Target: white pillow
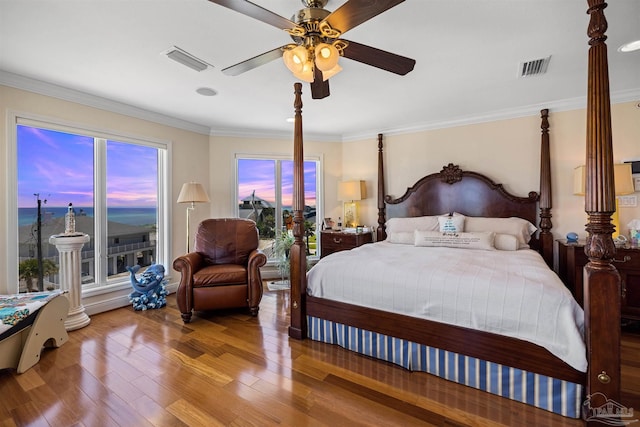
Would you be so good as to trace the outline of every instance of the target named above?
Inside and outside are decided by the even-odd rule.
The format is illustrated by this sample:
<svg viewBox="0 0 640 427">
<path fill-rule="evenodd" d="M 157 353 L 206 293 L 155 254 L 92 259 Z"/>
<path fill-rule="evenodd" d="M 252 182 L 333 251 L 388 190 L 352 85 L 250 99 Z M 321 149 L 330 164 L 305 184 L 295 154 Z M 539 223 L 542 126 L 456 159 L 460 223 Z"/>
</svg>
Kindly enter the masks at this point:
<svg viewBox="0 0 640 427">
<path fill-rule="evenodd" d="M 488 231 L 503 234 L 510 234 L 516 237 L 518 241 L 518 249 L 529 248 L 528 244 L 532 235 L 537 229 L 535 226 L 525 219 L 515 217 L 507 218 L 472 217 L 465 217 L 465 231 L 472 232 Z"/>
<path fill-rule="evenodd" d="M 403 232 L 408 232 L 412 233 L 416 230 L 439 230 L 438 216 L 422 216 L 420 217 L 396 218 L 390 218 L 386 223 L 386 231 L 388 237 L 391 233 Z"/>
<path fill-rule="evenodd" d="M 424 231 L 416 230 L 414 234 L 415 236 L 415 246 L 432 247 L 447 247 L 471 249 L 494 250 L 494 241 L 495 233 L 491 232 L 467 233 L 468 232 L 452 233 L 446 233 L 435 231 Z"/>
<path fill-rule="evenodd" d="M 464 231 L 464 227 L 465 217 L 461 215 L 457 216 L 447 216 L 438 216 L 439 227 L 439 231 L 443 233 L 459 233 Z"/>
<path fill-rule="evenodd" d="M 510 251 L 514 251 L 519 249 L 519 244 L 518 240 L 516 236 L 510 234 L 496 233 L 494 241 L 494 245 L 497 250 Z"/>
<path fill-rule="evenodd" d="M 414 245 L 414 231 L 408 232 L 401 232 L 387 233 L 386 241 L 390 243 L 399 244 Z"/>
</svg>

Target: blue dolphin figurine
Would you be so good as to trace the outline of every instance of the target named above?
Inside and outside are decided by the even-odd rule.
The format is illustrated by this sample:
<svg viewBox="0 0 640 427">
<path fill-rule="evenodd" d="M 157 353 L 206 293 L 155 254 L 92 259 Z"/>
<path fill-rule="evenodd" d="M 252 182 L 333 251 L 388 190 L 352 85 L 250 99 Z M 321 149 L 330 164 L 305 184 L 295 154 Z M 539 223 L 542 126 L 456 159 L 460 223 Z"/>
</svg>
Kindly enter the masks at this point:
<svg viewBox="0 0 640 427">
<path fill-rule="evenodd" d="M 132 267 L 127 266 L 126 268 L 130 273 L 130 281 L 135 291 L 141 294 L 146 294 L 154 291 L 163 281 L 165 270 L 163 266 L 158 264 L 153 264 L 148 267 L 146 271 L 141 274 L 141 278 L 139 281 L 134 274 L 141 268 L 138 264 Z"/>
</svg>

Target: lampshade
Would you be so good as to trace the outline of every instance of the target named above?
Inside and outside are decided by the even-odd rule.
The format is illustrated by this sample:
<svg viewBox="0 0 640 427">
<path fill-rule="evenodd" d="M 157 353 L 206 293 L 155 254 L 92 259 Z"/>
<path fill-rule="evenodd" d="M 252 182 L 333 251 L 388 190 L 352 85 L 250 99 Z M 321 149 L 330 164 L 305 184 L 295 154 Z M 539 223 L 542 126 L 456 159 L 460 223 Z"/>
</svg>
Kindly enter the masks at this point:
<svg viewBox="0 0 640 427">
<path fill-rule="evenodd" d="M 310 61 L 306 61 L 303 65 L 302 63 L 302 68 L 300 72 L 293 72 L 294 76 L 299 79 L 307 82 L 310 83 L 314 81 L 314 78 L 313 65 Z"/>
<path fill-rule="evenodd" d="M 629 163 L 624 163 L 620 164 L 614 164 L 614 181 L 615 195 L 617 196 L 630 194 L 634 193 L 634 189 L 631 164 Z M 586 195 L 586 166 L 582 165 L 575 168 L 574 173 L 573 195 Z"/>
<path fill-rule="evenodd" d="M 345 201 L 355 201 L 362 200 L 366 198 L 366 188 L 365 181 L 359 180 L 354 180 L 350 181 L 344 181 L 339 183 L 338 188 L 338 200 Z"/>
<path fill-rule="evenodd" d="M 331 44 L 323 42 L 315 44 L 316 41 L 309 45 L 289 45 L 284 48 L 283 56 L 283 60 L 286 66 L 296 78 L 308 82 L 313 82 L 315 78 L 314 67 L 322 72 L 323 82 L 340 72 L 343 69 L 338 64 L 339 59 L 348 43 L 342 40 L 336 40 Z"/>
<path fill-rule="evenodd" d="M 178 203 L 205 203 L 210 201 L 208 196 L 203 187 L 200 183 L 192 182 L 187 183 L 183 184 L 177 200 Z"/>
<path fill-rule="evenodd" d="M 327 71 L 322 71 L 323 81 L 325 81 L 342 71 L 342 68 L 339 64 Z"/>
<path fill-rule="evenodd" d="M 574 170 L 573 185 L 573 194 L 575 195 L 584 196 L 586 192 L 586 165 L 576 167 Z"/>
<path fill-rule="evenodd" d="M 322 71 L 328 71 L 334 68 L 338 63 L 339 57 L 339 53 L 336 47 L 332 45 L 325 43 L 321 43 L 316 46 L 315 51 L 315 62 L 317 67 Z"/>
<path fill-rule="evenodd" d="M 615 192 L 616 195 L 624 195 L 631 194 L 635 192 L 632 174 L 632 165 L 629 163 L 623 163 L 621 164 L 615 164 L 614 172 Z"/>
<path fill-rule="evenodd" d="M 283 59 L 288 69 L 293 73 L 302 73 L 304 64 L 309 61 L 307 61 L 308 57 L 308 52 L 304 46 L 297 46 L 296 48 L 290 49 L 285 50 L 283 54 Z"/>
</svg>

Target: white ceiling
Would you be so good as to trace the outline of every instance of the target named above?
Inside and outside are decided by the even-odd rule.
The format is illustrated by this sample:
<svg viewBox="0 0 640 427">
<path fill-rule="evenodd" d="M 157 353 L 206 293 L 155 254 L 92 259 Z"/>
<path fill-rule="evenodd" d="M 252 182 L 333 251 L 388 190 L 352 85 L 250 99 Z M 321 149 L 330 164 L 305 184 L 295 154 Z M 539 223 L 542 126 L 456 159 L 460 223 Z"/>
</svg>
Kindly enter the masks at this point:
<svg viewBox="0 0 640 427">
<path fill-rule="evenodd" d="M 0 84 L 25 85 L 47 91 L 41 81 L 131 106 L 193 124 L 199 129 L 219 135 L 289 135 L 293 126 L 284 119 L 293 115 L 293 78 L 280 59 L 232 78 L 221 73 L 221 69 L 290 42 L 289 36 L 279 29 L 204 0 L 0 0 Z M 322 100 L 311 100 L 308 83 L 303 86 L 304 133 L 313 137 L 346 140 L 378 134 L 400 132 L 536 113 L 540 108 L 567 109 L 585 106 L 588 29 L 587 0 L 408 0 L 344 34 L 343 38 L 416 59 L 415 69 L 403 77 L 344 58 L 340 60 L 344 70 L 330 80 L 331 96 Z M 640 39 L 640 0 L 611 0 L 605 12 L 609 23 L 608 37 L 611 90 L 614 101 L 640 100 L 640 51 L 621 53 L 616 49 L 625 42 Z M 168 59 L 164 53 L 175 45 L 214 65 L 199 73 Z M 252 0 L 257 4 L 289 19 L 302 5 L 299 0 Z M 519 79 L 519 63 L 552 55 L 546 75 Z M 214 88 L 218 96 L 204 97 L 194 91 L 200 87 Z M 345 0 L 329 0 L 326 9 L 335 10 Z"/>
</svg>

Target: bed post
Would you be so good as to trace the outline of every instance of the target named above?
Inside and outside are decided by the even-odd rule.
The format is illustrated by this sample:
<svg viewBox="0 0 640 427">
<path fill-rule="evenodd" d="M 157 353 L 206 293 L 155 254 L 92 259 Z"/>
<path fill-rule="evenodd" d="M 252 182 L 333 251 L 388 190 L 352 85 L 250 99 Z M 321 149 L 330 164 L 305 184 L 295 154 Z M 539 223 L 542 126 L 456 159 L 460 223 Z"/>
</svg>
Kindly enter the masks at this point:
<svg viewBox="0 0 640 427">
<path fill-rule="evenodd" d="M 539 238 L 540 246 L 539 250 L 548 266 L 553 269 L 553 236 L 551 232 L 552 225 L 551 218 L 552 197 L 550 156 L 549 139 L 549 133 L 548 108 L 541 110 L 541 127 L 542 131 L 541 140 L 540 190 L 540 197 L 539 201 L 540 217 L 540 233 Z"/>
<path fill-rule="evenodd" d="M 386 232 L 385 225 L 386 219 L 384 198 L 385 196 L 384 175 L 383 154 L 383 135 L 378 133 L 378 192 L 377 196 L 378 200 L 378 223 L 376 239 L 378 241 L 382 241 L 386 239 Z"/>
<path fill-rule="evenodd" d="M 590 20 L 587 32 L 589 37 L 586 148 L 586 186 L 585 209 L 589 219 L 585 229 L 588 233 L 585 249 L 589 262 L 584 268 L 584 302 L 587 357 L 589 368 L 587 379 L 587 396 L 594 398 L 585 407 L 587 419 L 595 413 L 591 409 L 604 404 L 604 399 L 610 399 L 622 404 L 620 400 L 620 277 L 612 262 L 615 252 L 612 236 L 614 229 L 610 218 L 615 209 L 614 179 L 611 120 L 606 35 L 607 23 L 604 13 L 607 4 L 602 0 L 588 0 Z M 601 425 L 596 418 L 588 424 Z"/>
<path fill-rule="evenodd" d="M 307 335 L 305 298 L 306 290 L 306 249 L 304 239 L 304 220 L 303 213 L 305 201 L 304 196 L 304 159 L 303 150 L 302 117 L 301 83 L 294 83 L 295 98 L 294 105 L 295 111 L 293 160 L 294 164 L 293 175 L 294 179 L 293 194 L 293 228 L 294 242 L 290 250 L 290 301 L 291 307 L 289 336 L 296 339 L 304 339 Z"/>
</svg>

